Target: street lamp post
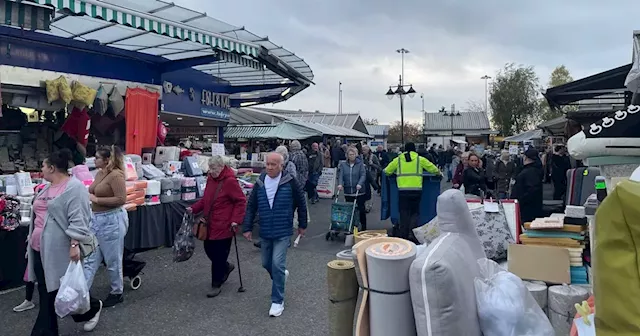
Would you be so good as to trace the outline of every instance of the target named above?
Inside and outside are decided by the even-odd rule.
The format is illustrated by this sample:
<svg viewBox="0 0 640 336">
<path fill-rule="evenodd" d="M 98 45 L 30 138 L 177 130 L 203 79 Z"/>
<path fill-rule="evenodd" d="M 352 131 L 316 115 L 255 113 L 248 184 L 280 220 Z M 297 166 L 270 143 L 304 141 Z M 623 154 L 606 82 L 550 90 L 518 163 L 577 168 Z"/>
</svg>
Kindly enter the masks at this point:
<svg viewBox="0 0 640 336">
<path fill-rule="evenodd" d="M 444 116 L 450 117 L 450 129 L 451 133 L 450 137 L 450 141 L 453 141 L 454 133 L 454 128 L 453 121 L 454 117 L 459 116 L 461 116 L 460 112 L 455 111 L 455 104 L 452 104 L 451 108 L 451 112 L 447 112 L 444 106 L 438 112 L 442 112 Z"/>
<path fill-rule="evenodd" d="M 395 51 L 401 54 L 402 59 L 401 68 L 401 73 L 399 77 L 399 82 L 397 86 L 389 86 L 389 90 L 387 91 L 386 96 L 390 99 L 397 95 L 400 100 L 400 106 L 401 128 L 401 141 L 404 146 L 404 96 L 408 95 L 411 99 L 415 96 L 416 92 L 413 88 L 411 84 L 404 84 L 404 55 L 410 51 L 406 49 L 402 48 Z M 410 88 L 407 90 L 403 89 L 406 87 Z"/>
<path fill-rule="evenodd" d="M 485 112 L 488 116 L 488 80 L 493 78 L 487 75 L 485 75 L 480 78 L 485 80 Z"/>
</svg>

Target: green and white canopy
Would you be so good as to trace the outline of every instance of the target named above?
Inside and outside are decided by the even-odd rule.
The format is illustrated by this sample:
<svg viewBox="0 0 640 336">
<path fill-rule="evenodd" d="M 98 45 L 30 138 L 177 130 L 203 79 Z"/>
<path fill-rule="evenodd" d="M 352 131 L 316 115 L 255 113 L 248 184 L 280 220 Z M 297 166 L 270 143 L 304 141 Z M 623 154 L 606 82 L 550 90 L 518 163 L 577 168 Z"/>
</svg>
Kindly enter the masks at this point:
<svg viewBox="0 0 640 336">
<path fill-rule="evenodd" d="M 84 41 L 93 41 L 107 46 L 164 57 L 168 60 L 178 60 L 213 55 L 217 55 L 220 60 L 209 64 L 194 66 L 194 68 L 222 79 L 231 85 L 280 84 L 290 82 L 289 78 L 284 78 L 263 66 L 258 60 L 258 56 L 265 48 L 268 53 L 297 71 L 309 81 L 313 81 L 313 74 L 307 63 L 295 54 L 263 37 L 254 34 L 241 27 L 234 26 L 210 17 L 205 13 L 199 12 L 160 0 L 0 0 L 5 5 L 9 2 L 14 9 L 20 1 L 22 6 L 29 4 L 52 8 L 54 17 L 43 18 L 37 27 L 16 24 L 16 20 L 23 24 L 19 14 L 12 8 L 9 15 L 0 16 L 0 25 L 20 26 L 26 29 L 35 29 L 48 34 Z M 265 95 L 278 94 L 283 88 L 269 91 L 254 93 L 255 98 Z"/>
</svg>

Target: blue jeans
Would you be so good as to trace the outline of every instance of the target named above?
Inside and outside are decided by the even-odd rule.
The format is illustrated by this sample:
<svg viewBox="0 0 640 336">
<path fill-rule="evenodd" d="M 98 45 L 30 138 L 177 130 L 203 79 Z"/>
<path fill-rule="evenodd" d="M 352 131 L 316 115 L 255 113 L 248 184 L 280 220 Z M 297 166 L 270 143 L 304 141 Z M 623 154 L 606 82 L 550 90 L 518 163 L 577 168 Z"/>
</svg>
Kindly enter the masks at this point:
<svg viewBox="0 0 640 336">
<path fill-rule="evenodd" d="M 88 287 L 91 288 L 95 275 L 103 260 L 106 264 L 111 286 L 111 294 L 123 294 L 123 279 L 122 268 L 124 245 L 124 240 L 128 227 L 128 215 L 124 209 L 120 208 L 99 213 L 93 213 L 91 221 L 91 230 L 96 236 L 99 247 L 84 260 L 84 272 Z"/>
<path fill-rule="evenodd" d="M 318 198 L 318 193 L 316 189 L 321 174 L 317 173 L 309 173 L 308 179 L 306 185 L 306 189 L 308 197 L 308 199 L 313 200 L 317 200 Z"/>
<path fill-rule="evenodd" d="M 447 175 L 447 181 L 451 181 L 452 180 L 453 172 L 451 168 L 452 168 L 452 164 L 448 163 L 446 164 L 445 165 L 444 170 L 446 171 Z"/>
<path fill-rule="evenodd" d="M 276 303 L 280 304 L 284 302 L 285 282 L 286 258 L 287 249 L 290 243 L 290 236 L 274 239 L 262 239 L 261 242 L 262 266 L 268 271 L 272 281 L 272 290 L 271 299 L 272 303 Z"/>
</svg>

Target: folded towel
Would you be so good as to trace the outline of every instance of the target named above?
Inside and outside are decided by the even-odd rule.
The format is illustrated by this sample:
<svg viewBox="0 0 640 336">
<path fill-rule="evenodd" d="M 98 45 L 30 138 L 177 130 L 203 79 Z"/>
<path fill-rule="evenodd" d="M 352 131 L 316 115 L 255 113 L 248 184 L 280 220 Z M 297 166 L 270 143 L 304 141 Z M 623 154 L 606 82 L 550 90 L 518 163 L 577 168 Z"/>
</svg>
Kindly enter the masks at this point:
<svg viewBox="0 0 640 336">
<path fill-rule="evenodd" d="M 568 238 L 532 238 L 527 236 L 527 234 L 521 234 L 520 237 L 521 242 L 526 245 L 549 246 L 563 247 L 574 248 L 579 248 L 583 247 L 579 241 Z"/>
<path fill-rule="evenodd" d="M 569 232 L 580 233 L 588 231 L 586 226 L 579 225 L 575 225 L 567 224 L 565 223 L 561 229 L 544 229 L 545 231 L 558 232 L 558 231 L 563 232 Z M 531 226 L 531 222 L 525 222 L 524 226 L 526 230 L 532 229 Z"/>
<path fill-rule="evenodd" d="M 581 234 L 577 233 L 561 232 L 555 232 L 535 230 L 526 230 L 527 236 L 533 238 L 567 238 L 576 240 L 581 241 L 585 240 L 585 236 Z"/>
<path fill-rule="evenodd" d="M 531 222 L 530 227 L 532 229 L 562 229 L 564 224 L 562 220 L 558 218 L 538 218 Z"/>
</svg>

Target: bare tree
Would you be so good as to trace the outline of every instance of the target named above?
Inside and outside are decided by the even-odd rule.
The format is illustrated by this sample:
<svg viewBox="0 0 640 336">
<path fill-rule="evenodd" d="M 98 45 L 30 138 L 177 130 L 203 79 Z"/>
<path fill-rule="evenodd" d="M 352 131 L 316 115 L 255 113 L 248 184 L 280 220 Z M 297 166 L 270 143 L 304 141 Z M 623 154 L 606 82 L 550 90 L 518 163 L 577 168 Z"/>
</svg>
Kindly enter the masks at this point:
<svg viewBox="0 0 640 336">
<path fill-rule="evenodd" d="M 466 111 L 469 112 L 485 112 L 485 105 L 483 101 L 471 99 L 466 102 Z"/>
<path fill-rule="evenodd" d="M 376 118 L 363 118 L 363 121 L 365 125 L 379 125 L 378 119 Z"/>
</svg>

